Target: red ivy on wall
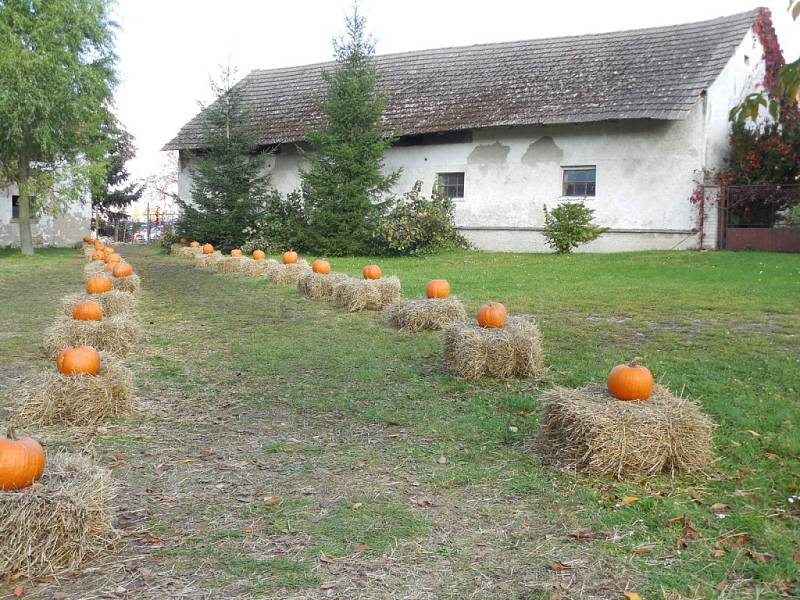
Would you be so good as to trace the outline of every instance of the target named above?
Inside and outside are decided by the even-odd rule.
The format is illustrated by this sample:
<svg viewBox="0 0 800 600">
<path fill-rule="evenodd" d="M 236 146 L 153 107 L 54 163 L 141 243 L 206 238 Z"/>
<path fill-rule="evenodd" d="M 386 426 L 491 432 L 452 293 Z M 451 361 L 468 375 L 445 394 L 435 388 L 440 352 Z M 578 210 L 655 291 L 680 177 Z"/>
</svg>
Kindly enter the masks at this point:
<svg viewBox="0 0 800 600">
<path fill-rule="evenodd" d="M 771 95 L 774 91 L 777 83 L 780 70 L 785 65 L 785 60 L 774 29 L 771 17 L 771 11 L 767 8 L 760 8 L 756 17 L 753 28 L 763 48 L 763 53 L 762 57 L 765 63 L 765 74 L 763 82 L 764 87 Z"/>
</svg>

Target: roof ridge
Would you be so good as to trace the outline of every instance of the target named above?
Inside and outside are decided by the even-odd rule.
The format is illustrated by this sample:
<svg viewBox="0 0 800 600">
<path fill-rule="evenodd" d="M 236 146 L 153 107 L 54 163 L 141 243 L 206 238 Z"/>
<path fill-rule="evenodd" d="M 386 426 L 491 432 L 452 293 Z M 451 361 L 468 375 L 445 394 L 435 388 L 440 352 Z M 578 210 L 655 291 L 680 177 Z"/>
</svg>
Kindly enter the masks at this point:
<svg viewBox="0 0 800 600">
<path fill-rule="evenodd" d="M 426 55 L 430 56 L 453 51 L 495 49 L 505 46 L 509 47 L 518 44 L 528 44 L 534 42 L 549 43 L 572 40 L 578 40 L 590 42 L 605 38 L 626 37 L 662 32 L 666 33 L 675 29 L 691 27 L 700 29 L 715 22 L 724 23 L 744 18 L 748 16 L 754 21 L 762 6 L 746 11 L 699 21 L 693 21 L 674 24 L 625 30 L 616 30 L 605 32 L 548 37 L 511 40 L 496 42 L 488 42 L 458 46 L 449 46 L 412 50 L 383 54 L 377 54 L 373 57 L 378 60 L 399 57 L 421 56 Z M 261 69 L 252 69 L 246 77 L 256 73 L 272 73 L 317 67 L 333 66 L 336 61 L 328 61 L 308 63 Z"/>
</svg>

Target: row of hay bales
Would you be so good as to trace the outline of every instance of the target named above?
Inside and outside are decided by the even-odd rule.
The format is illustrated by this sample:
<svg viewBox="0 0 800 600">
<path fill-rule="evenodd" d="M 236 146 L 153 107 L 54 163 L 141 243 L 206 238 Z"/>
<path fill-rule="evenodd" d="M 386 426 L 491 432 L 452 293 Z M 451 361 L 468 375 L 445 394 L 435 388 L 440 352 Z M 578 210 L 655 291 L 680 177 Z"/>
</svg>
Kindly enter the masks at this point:
<svg viewBox="0 0 800 600">
<path fill-rule="evenodd" d="M 63 296 L 55 321 L 45 334 L 44 353 L 54 364 L 22 384 L 15 395 L 19 400 L 13 408 L 9 431 L 24 432 L 32 437 L 0 436 L 0 577 L 10 580 L 20 577 L 41 577 L 78 568 L 85 559 L 96 556 L 109 548 L 117 538 L 112 522 L 112 506 L 115 490 L 110 471 L 95 464 L 89 450 L 46 452 L 39 442 L 51 438 L 62 439 L 66 428 L 95 425 L 130 413 L 133 407 L 132 374 L 123 361 L 136 347 L 140 334 L 136 311 L 141 282 L 134 269 L 111 248 L 96 240 L 85 238 L 81 250 L 85 258 L 83 291 Z M 25 451 L 41 459 L 38 469 L 13 472 L 8 459 L 11 453 Z"/>
<path fill-rule="evenodd" d="M 610 393 L 608 385 L 591 384 L 577 389 L 553 387 L 542 395 L 538 446 L 546 458 L 582 471 L 616 476 L 699 471 L 713 462 L 712 423 L 695 402 L 673 396 L 665 386 L 653 385 L 651 372 L 644 368 L 650 378 L 650 391 L 639 397 L 627 398 Z M 542 336 L 536 319 L 530 315 L 508 316 L 502 303 L 490 303 L 480 306 L 476 320 L 469 319 L 463 303 L 451 295 L 447 280 L 433 280 L 427 286 L 425 296 L 411 299 L 401 299 L 401 285 L 398 277 L 384 277 L 378 265 L 366 265 L 360 279 L 332 271 L 328 261 L 318 259 L 308 268 L 304 267 L 296 279 L 299 293 L 311 300 L 328 299 L 347 312 L 382 311 L 390 326 L 403 332 L 414 333 L 426 330 L 441 331 L 444 362 L 448 371 L 455 376 L 472 379 L 486 376 L 502 378 L 517 377 L 545 381 L 548 373 L 544 357 Z M 283 266 L 278 261 L 243 257 L 226 257 L 215 251 L 217 258 L 211 259 L 204 249 L 175 245 L 172 252 L 207 265 L 213 260 L 220 271 L 268 276 L 273 282 L 292 283 L 295 277 L 275 280 L 274 270 Z M 258 269 L 244 265 L 259 265 Z"/>
</svg>

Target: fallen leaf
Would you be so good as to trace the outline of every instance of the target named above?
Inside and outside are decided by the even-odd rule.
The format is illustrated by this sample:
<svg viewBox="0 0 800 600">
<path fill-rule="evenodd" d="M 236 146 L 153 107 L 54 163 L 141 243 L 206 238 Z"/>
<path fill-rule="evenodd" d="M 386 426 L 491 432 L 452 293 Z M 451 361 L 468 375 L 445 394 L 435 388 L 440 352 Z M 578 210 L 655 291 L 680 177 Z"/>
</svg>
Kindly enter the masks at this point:
<svg viewBox="0 0 800 600">
<path fill-rule="evenodd" d="M 437 459 L 437 463 L 442 465 L 447 463 L 447 459 L 445 456 L 441 456 Z"/>
<path fill-rule="evenodd" d="M 16 597 L 24 597 L 26 593 L 26 586 L 21 584 L 16 586 L 13 590 L 13 595 Z"/>
<path fill-rule="evenodd" d="M 333 564 L 337 561 L 336 560 L 335 558 L 325 554 L 322 554 L 319 559 L 321 563 L 322 562 L 328 564 Z"/>
<path fill-rule="evenodd" d="M 548 566 L 551 570 L 558 571 L 574 569 L 575 567 L 571 564 L 560 561 L 552 561 Z"/>
<path fill-rule="evenodd" d="M 644 598 L 639 594 L 635 592 L 624 592 L 624 598 L 627 600 L 644 600 Z"/>
<path fill-rule="evenodd" d="M 747 430 L 747 434 L 748 433 L 755 437 L 761 437 L 761 434 L 755 431 L 751 430 Z"/>
<path fill-rule="evenodd" d="M 356 553 L 361 553 L 366 551 L 370 549 L 369 545 L 365 543 L 359 543 L 354 547 L 353 552 Z"/>
<path fill-rule="evenodd" d="M 728 511 L 730 507 L 728 505 L 721 503 L 713 503 L 709 508 L 712 512 L 716 513 L 720 513 Z"/>
<path fill-rule="evenodd" d="M 638 555 L 645 555 L 650 553 L 654 550 L 652 546 L 638 546 L 633 549 L 634 553 Z"/>
<path fill-rule="evenodd" d="M 688 521 L 684 526 L 683 531 L 686 536 L 691 539 L 698 539 L 701 537 L 700 533 L 695 530 Z"/>
<path fill-rule="evenodd" d="M 622 500 L 622 504 L 625 505 L 629 505 L 637 502 L 640 500 L 640 496 L 634 496 L 630 495 L 632 496 L 624 496 Z"/>
<path fill-rule="evenodd" d="M 363 505 L 363 503 L 359 503 L 361 502 L 357 503 L 353 503 L 351 506 L 351 509 L 356 510 L 360 509 Z"/>
<path fill-rule="evenodd" d="M 728 586 L 727 581 L 724 581 L 720 582 L 713 587 L 718 591 L 724 591 L 727 587 Z"/>
<path fill-rule="evenodd" d="M 504 582 L 498 585 L 499 589 L 503 590 L 504 591 L 508 591 L 512 590 L 512 585 L 508 583 Z"/>
<path fill-rule="evenodd" d="M 763 563 L 770 562 L 774 557 L 768 553 L 763 553 L 752 550 L 748 550 L 747 554 L 750 558 L 756 562 Z"/>
<path fill-rule="evenodd" d="M 587 539 L 592 538 L 593 534 L 590 530 L 580 530 L 570 533 L 568 536 L 577 539 Z"/>
<path fill-rule="evenodd" d="M 277 496 L 271 496 L 263 498 L 263 503 L 268 506 L 272 506 L 277 504 L 281 501 L 280 500 Z"/>
<path fill-rule="evenodd" d="M 726 553 L 723 549 L 718 548 L 718 549 L 713 550 L 711 553 L 712 557 L 716 558 L 720 558 L 724 557 Z"/>
</svg>

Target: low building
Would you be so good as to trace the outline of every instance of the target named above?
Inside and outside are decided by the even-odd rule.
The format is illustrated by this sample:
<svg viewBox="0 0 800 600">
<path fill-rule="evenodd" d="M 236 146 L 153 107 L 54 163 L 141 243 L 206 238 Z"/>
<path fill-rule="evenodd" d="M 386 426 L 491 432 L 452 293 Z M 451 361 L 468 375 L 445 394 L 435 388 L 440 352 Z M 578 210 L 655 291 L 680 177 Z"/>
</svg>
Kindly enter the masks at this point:
<svg viewBox="0 0 800 600">
<path fill-rule="evenodd" d="M 768 10 L 759 9 L 709 21 L 630 31 L 418 51 L 375 57 L 382 76 L 379 86 L 389 99 L 384 118 L 386 132 L 401 136 L 386 156 L 386 170 L 403 169 L 395 191 L 402 194 L 420 179 L 426 191 L 439 184 L 455 202 L 456 224 L 479 249 L 511 251 L 547 251 L 541 232 L 544 221 L 544 207 L 578 199 L 595 209 L 596 222 L 609 230 L 582 250 L 601 251 L 714 247 L 716 230 L 713 218 L 700 219 L 690 200 L 700 173 L 723 166 L 728 147 L 729 110 L 760 85 L 765 77 L 762 36 L 774 36 Z M 274 186 L 285 193 L 299 187 L 298 171 L 303 165 L 296 146 L 303 143 L 303 131 L 321 121 L 315 99 L 325 90 L 321 72 L 332 67 L 329 63 L 251 72 L 239 83 L 264 149 L 272 153 L 267 162 Z M 202 148 L 203 113 L 199 113 L 163 149 L 180 151 L 179 194 L 190 200 L 193 155 Z"/>
<path fill-rule="evenodd" d="M 34 246 L 68 246 L 77 242 L 90 233 L 92 214 L 91 198 L 87 190 L 83 200 L 72 204 L 64 211 L 56 216 L 50 215 L 42 215 L 33 217 L 31 226 Z M 20 243 L 19 227 L 18 222 L 18 194 L 15 186 L 0 187 L 0 247 L 18 247 Z"/>
</svg>

